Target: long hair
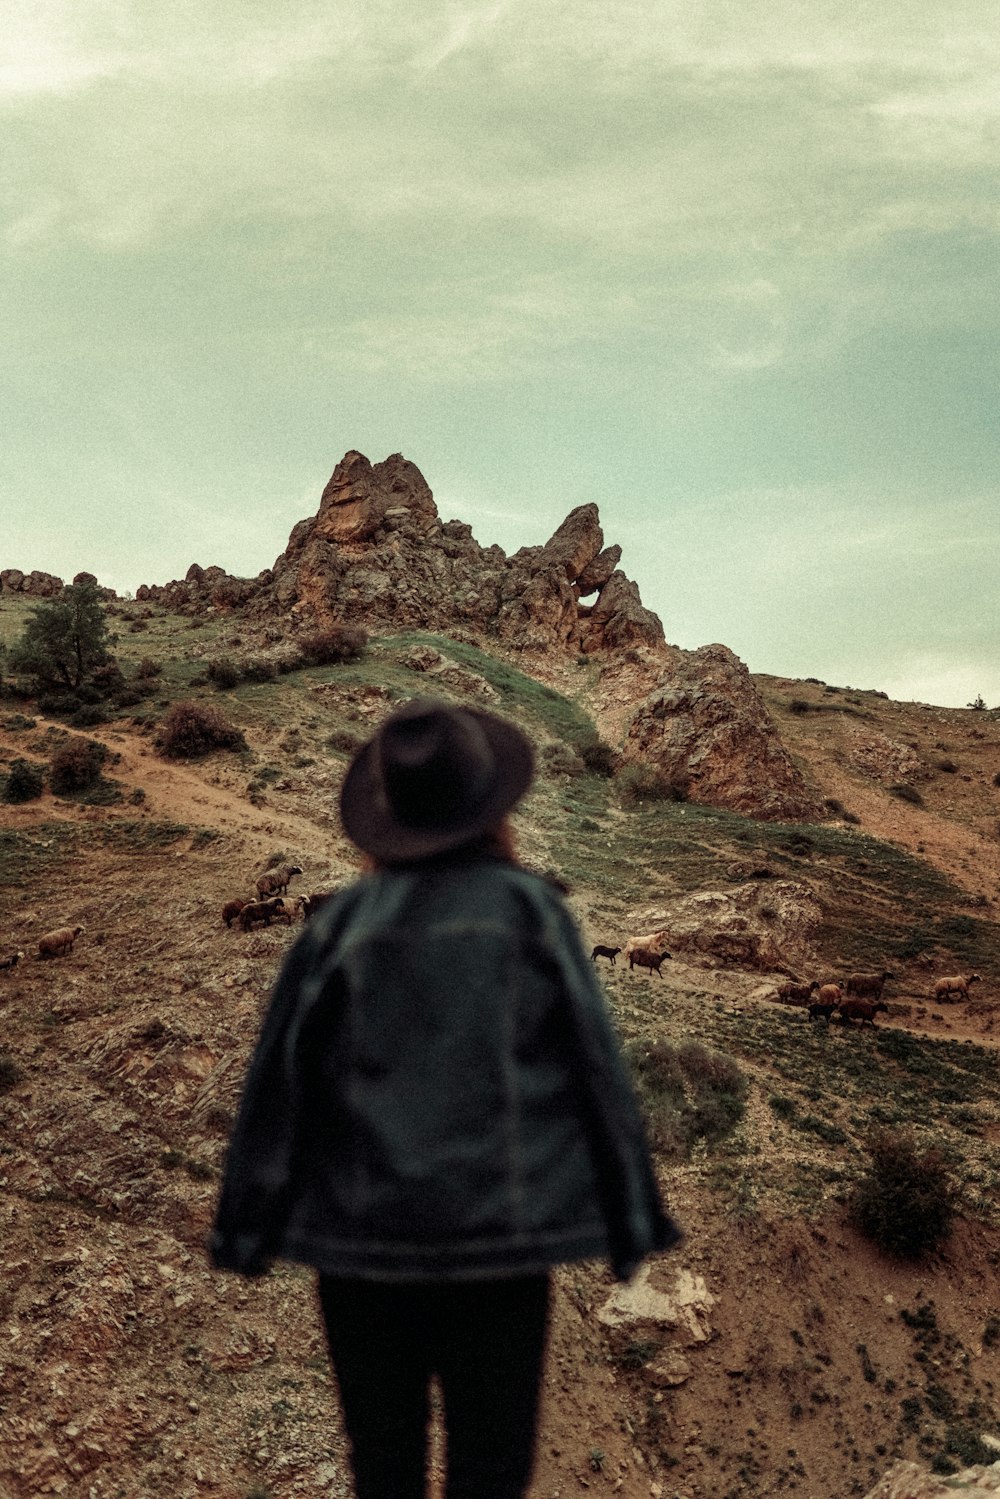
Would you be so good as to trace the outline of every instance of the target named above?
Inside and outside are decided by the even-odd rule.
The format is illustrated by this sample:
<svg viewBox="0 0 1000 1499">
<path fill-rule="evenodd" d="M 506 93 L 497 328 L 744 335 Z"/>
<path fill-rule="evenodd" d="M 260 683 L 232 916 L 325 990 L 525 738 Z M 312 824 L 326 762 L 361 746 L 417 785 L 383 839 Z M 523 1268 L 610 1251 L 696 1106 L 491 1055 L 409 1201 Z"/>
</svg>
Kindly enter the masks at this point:
<svg viewBox="0 0 1000 1499">
<path fill-rule="evenodd" d="M 362 856 L 361 868 L 363 873 L 373 873 L 395 868 L 406 868 L 417 869 L 423 866 L 432 866 L 445 862 L 485 859 L 491 859 L 517 866 L 520 862 L 517 854 L 515 833 L 509 817 L 505 815 L 500 821 L 467 843 L 420 860 L 384 860 L 367 853 Z"/>
</svg>

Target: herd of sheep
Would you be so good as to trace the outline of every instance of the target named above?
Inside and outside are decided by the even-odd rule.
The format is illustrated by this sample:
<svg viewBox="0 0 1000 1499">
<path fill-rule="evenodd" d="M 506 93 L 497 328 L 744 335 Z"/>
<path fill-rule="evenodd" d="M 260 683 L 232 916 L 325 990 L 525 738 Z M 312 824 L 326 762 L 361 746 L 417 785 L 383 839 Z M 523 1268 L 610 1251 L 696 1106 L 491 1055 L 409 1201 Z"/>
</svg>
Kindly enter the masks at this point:
<svg viewBox="0 0 1000 1499">
<path fill-rule="evenodd" d="M 843 1023 L 875 1024 L 875 1014 L 889 1010 L 883 999 L 884 985 L 896 975 L 887 969 L 879 973 L 851 973 L 841 982 L 786 982 L 776 990 L 779 1001 L 804 1007 L 810 1020 L 839 1018 Z M 255 897 L 233 897 L 225 902 L 220 914 L 227 929 L 235 924 L 243 933 L 278 922 L 290 926 L 297 920 L 307 921 L 335 892 L 322 890 L 305 896 L 288 896 L 289 882 L 304 872 L 299 865 L 283 862 L 266 870 L 256 881 Z M 614 967 L 620 954 L 631 970 L 639 968 L 662 977 L 661 964 L 673 956 L 667 948 L 668 932 L 662 931 L 629 937 L 624 947 L 604 944 L 594 945 L 591 956 L 594 962 L 605 957 Z M 37 957 L 44 960 L 69 954 L 84 929 L 83 925 L 64 926 L 45 933 L 38 940 Z M 929 998 L 938 1002 L 968 998 L 970 986 L 982 979 L 977 973 L 942 976 L 934 982 Z M 21 950 L 0 959 L 0 972 L 13 970 L 26 955 Z"/>
</svg>

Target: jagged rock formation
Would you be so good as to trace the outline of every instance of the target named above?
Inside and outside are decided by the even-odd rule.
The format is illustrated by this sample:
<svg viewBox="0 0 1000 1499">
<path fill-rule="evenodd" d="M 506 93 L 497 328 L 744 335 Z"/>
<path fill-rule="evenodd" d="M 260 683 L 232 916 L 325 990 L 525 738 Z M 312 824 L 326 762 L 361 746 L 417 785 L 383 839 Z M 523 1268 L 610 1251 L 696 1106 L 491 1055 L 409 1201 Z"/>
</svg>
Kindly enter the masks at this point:
<svg viewBox="0 0 1000 1499">
<path fill-rule="evenodd" d="M 526 654 L 537 666 L 584 655 L 602 661 L 601 684 L 593 706 L 602 732 L 623 744 L 624 759 L 652 763 L 688 785 L 691 799 L 726 806 L 757 817 L 794 819 L 815 816 L 818 809 L 785 751 L 743 664 L 722 645 L 687 653 L 667 645 L 660 619 L 642 605 L 637 586 L 620 569 L 621 547 L 605 545 L 597 506 L 590 502 L 574 508 L 545 544 L 523 548 L 508 558 L 499 546 L 482 547 L 461 520 L 441 521 L 431 490 L 416 465 L 397 453 L 377 464 L 353 450 L 339 462 L 323 492 L 318 513 L 295 524 L 284 552 L 254 580 L 235 579 L 218 567 L 191 566 L 184 580 L 138 590 L 136 596 L 184 612 L 240 609 L 249 621 L 284 622 L 292 635 L 344 620 L 378 630 L 426 629 L 446 634 L 459 632 L 505 650 Z"/>
<path fill-rule="evenodd" d="M 818 808 L 784 747 L 745 666 L 727 647 L 715 643 L 691 652 L 674 651 L 659 684 L 639 706 L 627 730 L 623 752 L 626 761 L 654 764 L 670 781 L 685 783 L 693 800 L 727 807 L 759 818 L 808 819 L 817 816 Z"/>
<path fill-rule="evenodd" d="M 17 568 L 9 568 L 0 571 L 0 592 L 17 593 L 28 596 L 43 598 L 53 597 L 62 591 L 64 584 L 62 578 L 40 571 L 33 571 L 26 574 Z"/>
</svg>

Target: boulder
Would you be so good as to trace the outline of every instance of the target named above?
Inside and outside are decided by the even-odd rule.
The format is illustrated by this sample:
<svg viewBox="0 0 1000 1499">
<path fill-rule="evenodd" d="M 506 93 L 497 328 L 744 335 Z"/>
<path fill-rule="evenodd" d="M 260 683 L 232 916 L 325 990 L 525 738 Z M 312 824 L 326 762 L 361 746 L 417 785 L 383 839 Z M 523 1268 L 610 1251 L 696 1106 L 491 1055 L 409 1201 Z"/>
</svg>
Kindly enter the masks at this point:
<svg viewBox="0 0 1000 1499">
<path fill-rule="evenodd" d="M 627 730 L 622 755 L 626 763 L 652 764 L 671 782 L 685 784 L 690 800 L 725 807 L 765 820 L 816 820 L 821 815 L 817 798 L 809 791 L 781 741 L 744 664 L 726 647 L 715 643 L 691 652 L 676 651 L 660 682 L 637 709 Z"/>
<path fill-rule="evenodd" d="M 936 1475 L 913 1461 L 899 1461 L 869 1492 L 865 1499 L 953 1499 L 957 1491 L 969 1499 L 995 1499 L 1000 1492 L 1000 1462 L 969 1468 L 949 1476 Z"/>
</svg>

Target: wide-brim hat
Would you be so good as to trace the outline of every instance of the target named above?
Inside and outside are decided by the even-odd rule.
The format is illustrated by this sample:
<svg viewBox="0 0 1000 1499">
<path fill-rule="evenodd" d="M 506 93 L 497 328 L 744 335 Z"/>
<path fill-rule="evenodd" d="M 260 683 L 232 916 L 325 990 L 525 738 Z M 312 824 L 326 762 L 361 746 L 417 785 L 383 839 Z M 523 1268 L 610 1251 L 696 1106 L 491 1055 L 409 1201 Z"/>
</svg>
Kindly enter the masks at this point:
<svg viewBox="0 0 1000 1499">
<path fill-rule="evenodd" d="M 484 833 L 509 811 L 530 786 L 534 772 L 534 753 L 530 741 L 517 726 L 493 714 L 429 698 L 416 698 L 389 716 L 355 756 L 348 769 L 341 789 L 340 808 L 345 833 L 359 849 L 387 863 L 416 860 L 457 848 Z"/>
</svg>

